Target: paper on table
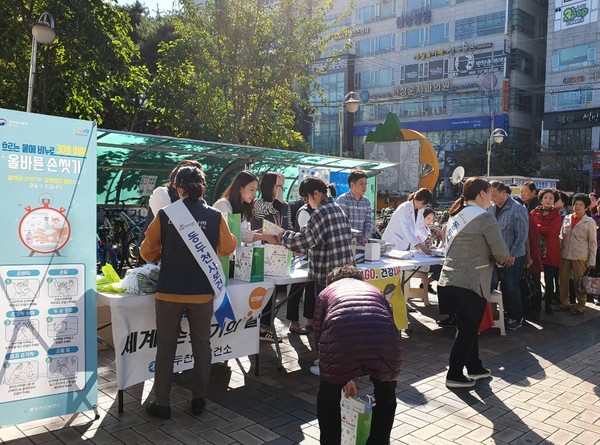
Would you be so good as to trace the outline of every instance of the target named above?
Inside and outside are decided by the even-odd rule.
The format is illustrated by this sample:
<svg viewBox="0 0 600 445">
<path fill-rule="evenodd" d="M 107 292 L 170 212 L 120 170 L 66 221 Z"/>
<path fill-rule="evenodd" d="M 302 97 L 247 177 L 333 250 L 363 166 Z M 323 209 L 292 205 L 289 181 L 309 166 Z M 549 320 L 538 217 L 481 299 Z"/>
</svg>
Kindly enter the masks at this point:
<svg viewBox="0 0 600 445">
<path fill-rule="evenodd" d="M 407 259 L 412 257 L 413 253 L 410 251 L 404 251 L 396 249 L 392 249 L 390 250 L 385 252 L 384 255 L 392 258 L 401 259 Z"/>
<path fill-rule="evenodd" d="M 263 218 L 262 231 L 263 235 L 270 235 L 277 236 L 282 235 L 284 231 L 285 230 L 273 223 Z"/>
</svg>

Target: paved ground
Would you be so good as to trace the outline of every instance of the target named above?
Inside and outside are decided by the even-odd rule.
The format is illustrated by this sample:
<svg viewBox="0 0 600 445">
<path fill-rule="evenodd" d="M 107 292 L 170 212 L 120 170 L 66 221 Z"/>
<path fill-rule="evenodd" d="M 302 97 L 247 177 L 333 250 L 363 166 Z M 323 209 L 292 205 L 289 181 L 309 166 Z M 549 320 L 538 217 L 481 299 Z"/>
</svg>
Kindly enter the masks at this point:
<svg viewBox="0 0 600 445">
<path fill-rule="evenodd" d="M 419 312 L 411 313 L 412 331 L 404 340 L 404 365 L 397 391 L 398 404 L 392 438 L 392 444 L 600 444 L 600 308 L 589 304 L 584 317 L 580 319 L 564 313 L 542 317 L 540 324 L 525 324 L 523 328 L 501 337 L 495 329 L 482 334 L 480 341 L 483 363 L 492 369 L 494 379 L 478 382 L 474 389 L 449 391 L 443 384 L 454 331 L 436 327 L 437 305 L 426 307 L 419 303 L 413 303 Z M 19 444 L 74 444 L 79 443 L 110 444 L 318 444 L 315 398 L 319 380 L 308 371 L 314 358 L 312 338 L 291 335 L 283 337 L 284 369 L 281 373 L 276 370 L 273 344 L 262 344 L 260 376 L 255 378 L 253 364 L 248 359 L 229 361 L 229 367 L 214 364 L 211 380 L 211 393 L 206 412 L 197 419 L 191 415 L 185 373 L 177 376 L 177 384 L 173 390 L 173 417 L 165 422 L 146 416 L 141 404 L 149 395 L 152 382 L 127 389 L 125 397 L 125 413 L 117 414 L 116 379 L 112 350 L 99 351 L 99 390 L 100 420 L 92 421 L 89 413 L 0 428 L 0 442 Z M 359 380 L 359 394 L 368 394 L 371 382 L 364 378 Z M 279 332 L 284 333 L 288 328 L 279 322 Z"/>
</svg>

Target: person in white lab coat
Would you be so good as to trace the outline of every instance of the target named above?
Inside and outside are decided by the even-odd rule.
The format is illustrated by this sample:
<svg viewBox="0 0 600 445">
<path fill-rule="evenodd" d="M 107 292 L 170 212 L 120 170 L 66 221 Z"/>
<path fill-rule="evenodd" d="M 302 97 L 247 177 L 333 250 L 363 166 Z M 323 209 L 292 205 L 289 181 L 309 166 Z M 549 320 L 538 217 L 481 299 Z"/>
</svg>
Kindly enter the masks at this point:
<svg viewBox="0 0 600 445">
<path fill-rule="evenodd" d="M 430 248 L 425 242 L 421 242 L 417 236 L 417 228 L 423 225 L 423 213 L 426 206 L 432 202 L 433 197 L 431 191 L 425 188 L 422 188 L 417 191 L 409 195 L 407 201 L 398 206 L 392 215 L 391 219 L 382 236 L 383 241 L 395 244 L 395 249 L 402 250 L 407 250 L 417 248 L 421 250 L 426 254 L 430 254 Z"/>
</svg>

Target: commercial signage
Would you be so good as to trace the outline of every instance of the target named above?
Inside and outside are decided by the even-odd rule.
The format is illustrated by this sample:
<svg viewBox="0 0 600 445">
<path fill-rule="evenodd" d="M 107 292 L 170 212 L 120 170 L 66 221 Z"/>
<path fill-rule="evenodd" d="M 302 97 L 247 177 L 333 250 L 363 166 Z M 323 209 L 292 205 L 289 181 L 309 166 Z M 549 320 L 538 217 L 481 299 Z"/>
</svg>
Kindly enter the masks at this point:
<svg viewBox="0 0 600 445">
<path fill-rule="evenodd" d="M 326 70 L 327 72 L 332 71 L 337 71 L 346 70 L 348 66 L 348 60 L 345 58 L 339 58 L 335 59 L 330 59 L 317 62 L 311 64 L 312 71 L 321 71 Z"/>
<path fill-rule="evenodd" d="M 419 72 L 419 65 L 417 64 L 410 64 L 412 65 L 407 65 L 404 67 L 405 75 L 405 83 L 414 83 L 418 82 L 419 78 L 418 76 Z"/>
<path fill-rule="evenodd" d="M 597 22 L 598 18 L 598 3 L 591 0 L 580 1 L 558 0 L 556 3 L 555 12 L 554 27 L 555 31 L 564 30 L 591 23 Z"/>
<path fill-rule="evenodd" d="M 368 27 L 363 27 L 359 28 L 356 28 L 356 29 L 340 31 L 333 36 L 334 40 L 342 40 L 350 38 L 350 37 L 359 36 L 365 35 L 370 33 L 370 28 Z"/>
<path fill-rule="evenodd" d="M 568 85 L 585 81 L 585 76 L 581 75 L 577 76 L 566 77 L 562 79 L 563 84 Z"/>
<path fill-rule="evenodd" d="M 471 53 L 477 50 L 492 48 L 494 43 L 471 44 L 464 42 L 460 45 L 444 49 L 431 50 L 418 53 L 414 55 L 414 60 L 422 60 L 434 57 L 449 55 L 459 54 L 464 53 Z"/>
<path fill-rule="evenodd" d="M 488 129 L 491 128 L 491 120 L 489 116 L 474 116 L 472 117 L 429 120 L 425 121 L 421 120 L 417 121 L 402 121 L 403 128 L 409 129 L 421 132 L 438 131 L 448 131 L 463 130 L 484 128 Z M 355 125 L 353 128 L 353 135 L 358 136 L 365 135 L 376 128 L 378 124 L 371 124 L 367 125 Z M 499 128 L 508 129 L 508 114 L 498 114 L 495 118 L 494 128 Z"/>
<path fill-rule="evenodd" d="M 397 28 L 401 29 L 405 27 L 409 27 L 421 25 L 423 23 L 427 24 L 431 22 L 431 10 L 422 8 L 422 9 L 415 11 L 411 11 L 403 14 L 397 18 L 396 22 Z"/>
<path fill-rule="evenodd" d="M 553 129 L 572 128 L 584 128 L 600 126 L 600 108 L 589 109 L 565 112 L 551 113 L 544 114 L 544 128 L 549 130 Z"/>
<path fill-rule="evenodd" d="M 450 91 L 450 85 L 451 85 L 449 80 L 445 80 L 445 81 L 422 83 L 407 86 L 401 85 L 394 88 L 394 96 L 404 97 L 411 96 L 419 94 L 435 92 L 443 92 Z"/>
<path fill-rule="evenodd" d="M 479 75 L 496 72 L 503 72 L 506 59 L 506 55 L 499 52 L 495 56 L 493 52 L 485 52 L 487 53 L 471 54 L 469 53 L 456 56 L 454 60 L 454 77 L 461 77 L 475 75 Z"/>
<path fill-rule="evenodd" d="M 445 78 L 447 75 L 447 69 L 445 73 L 444 69 L 446 61 L 444 60 L 433 61 L 429 62 L 429 67 L 428 80 L 437 80 Z"/>
<path fill-rule="evenodd" d="M 96 283 L 95 233 L 96 173 L 96 127 L 92 122 L 0 109 L 0 188 L 3 198 L 1 222 L 3 238 L 0 253 L 0 318 L 4 327 L 0 340 L 0 425 L 19 423 L 95 409 L 97 404 Z"/>
</svg>

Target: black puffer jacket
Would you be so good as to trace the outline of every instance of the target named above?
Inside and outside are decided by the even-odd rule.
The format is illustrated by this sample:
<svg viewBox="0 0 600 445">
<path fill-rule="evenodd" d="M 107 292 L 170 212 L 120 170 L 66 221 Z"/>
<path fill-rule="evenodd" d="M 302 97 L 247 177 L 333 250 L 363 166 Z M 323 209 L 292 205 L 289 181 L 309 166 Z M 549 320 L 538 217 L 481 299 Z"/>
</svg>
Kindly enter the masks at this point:
<svg viewBox="0 0 600 445">
<path fill-rule="evenodd" d="M 319 294 L 314 315 L 314 334 L 319 356 L 319 363 L 321 379 L 330 383 L 343 384 L 358 376 L 368 375 L 382 381 L 392 381 L 398 378 L 401 368 L 401 336 L 394 323 L 390 306 L 377 288 L 365 282 L 348 278 L 332 283 Z"/>
</svg>

